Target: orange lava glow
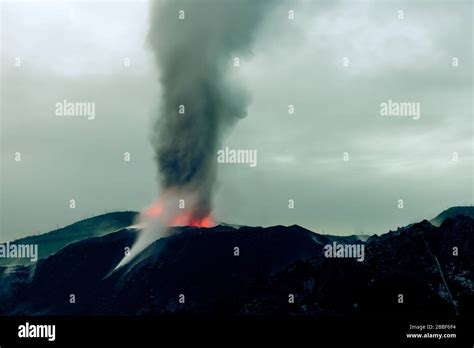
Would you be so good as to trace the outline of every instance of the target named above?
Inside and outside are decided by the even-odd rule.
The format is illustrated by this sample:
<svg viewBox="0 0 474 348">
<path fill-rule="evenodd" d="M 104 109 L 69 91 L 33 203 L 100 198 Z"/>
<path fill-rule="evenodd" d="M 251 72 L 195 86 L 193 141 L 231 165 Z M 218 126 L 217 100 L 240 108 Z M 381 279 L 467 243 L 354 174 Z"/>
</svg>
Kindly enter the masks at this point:
<svg viewBox="0 0 474 348">
<path fill-rule="evenodd" d="M 163 211 L 164 205 L 161 201 L 157 201 L 150 207 L 146 209 L 143 213 L 146 217 L 157 217 L 161 215 Z"/>
<path fill-rule="evenodd" d="M 207 227 L 205 228 L 211 227 L 215 224 L 213 220 L 209 215 L 202 218 L 192 218 L 190 213 L 188 212 L 187 212 L 182 214 L 178 215 L 171 219 L 171 221 L 167 224 L 170 226 L 186 226 L 203 227 Z"/>
<path fill-rule="evenodd" d="M 168 215 L 165 211 L 165 205 L 162 200 L 157 200 L 153 205 L 148 208 L 142 213 L 145 217 L 150 218 L 161 218 L 165 222 L 167 226 L 182 226 L 205 227 L 207 228 L 215 225 L 213 218 L 209 215 L 199 218 L 194 217 L 191 211 L 187 210 L 178 213 L 171 216 L 165 217 Z"/>
</svg>

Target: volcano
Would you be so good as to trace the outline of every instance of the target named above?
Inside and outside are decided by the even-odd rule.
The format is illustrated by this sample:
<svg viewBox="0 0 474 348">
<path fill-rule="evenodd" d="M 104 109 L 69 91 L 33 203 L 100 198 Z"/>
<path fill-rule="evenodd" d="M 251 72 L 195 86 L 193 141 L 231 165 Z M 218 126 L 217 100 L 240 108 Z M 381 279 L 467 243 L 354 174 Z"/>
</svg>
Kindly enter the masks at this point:
<svg viewBox="0 0 474 348">
<path fill-rule="evenodd" d="M 445 217 L 439 228 L 426 220 L 377 236 L 365 237 L 320 235 L 297 225 L 289 226 L 258 227 L 219 225 L 208 228 L 191 226 L 171 227 L 171 234 L 154 242 L 123 267 L 113 271 L 140 234 L 140 229 L 132 226 L 98 232 L 91 236 L 84 229 L 84 238 L 77 237 L 69 243 L 45 255 L 36 263 L 0 266 L 0 315 L 141 315 L 215 318 L 230 317 L 296 317 L 405 318 L 428 318 L 452 316 L 472 317 L 474 312 L 474 219 L 465 215 Z M 332 259 L 324 257 L 324 246 L 335 242 L 345 244 L 362 244 L 365 248 L 364 262 L 346 258 Z M 107 214 L 93 219 L 102 223 L 110 217 L 125 222 L 135 212 Z M 40 248 L 47 248 L 52 239 L 46 235 L 36 236 Z M 67 228 L 54 234 L 56 240 L 66 240 Z M 396 301 L 399 294 L 403 294 L 405 300 L 402 305 Z M 77 301 L 73 305 L 69 300 L 72 293 Z M 295 301 L 287 301 L 292 296 Z"/>
</svg>

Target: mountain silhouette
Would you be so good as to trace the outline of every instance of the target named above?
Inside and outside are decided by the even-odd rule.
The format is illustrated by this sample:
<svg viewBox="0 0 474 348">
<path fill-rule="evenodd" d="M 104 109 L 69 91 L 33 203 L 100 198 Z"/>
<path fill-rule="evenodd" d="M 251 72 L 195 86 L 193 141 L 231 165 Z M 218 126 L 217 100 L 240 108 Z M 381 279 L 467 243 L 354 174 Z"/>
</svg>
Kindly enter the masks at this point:
<svg viewBox="0 0 474 348">
<path fill-rule="evenodd" d="M 100 236 L 113 232 L 126 227 L 132 225 L 138 214 L 137 212 L 125 211 L 127 212 L 116 212 L 108 213 L 82 220 L 62 228 L 57 229 L 50 232 L 38 235 L 30 236 L 12 241 L 13 244 L 37 244 L 39 253 L 38 258 L 42 259 L 58 251 L 71 243 L 77 242 L 88 238 Z M 30 263 L 30 260 L 26 258 L 20 258 L 4 259 L 0 258 L 0 266 L 24 264 Z"/>
<path fill-rule="evenodd" d="M 474 219 L 457 213 L 455 217 L 447 217 L 438 228 L 426 220 L 406 227 L 364 240 L 353 238 L 321 235 L 298 226 L 248 227 L 217 226 L 212 228 L 176 227 L 172 235 L 154 242 L 123 267 L 113 271 L 141 232 L 137 229 L 128 227 L 119 230 L 69 243 L 58 251 L 33 264 L 0 267 L 0 315 L 139 315 L 201 317 L 290 317 L 294 316 L 374 318 L 432 318 L 446 315 L 472 317 L 474 294 L 473 276 L 474 262 Z M 324 252 L 325 246 L 335 242 L 356 244 L 365 246 L 365 259 L 360 263 L 353 258 L 327 258 Z M 399 303 L 399 295 L 403 295 L 403 303 Z M 69 302 L 72 294 L 76 303 Z"/>
<path fill-rule="evenodd" d="M 433 225 L 438 226 L 439 226 L 449 217 L 453 218 L 457 216 L 458 215 L 464 215 L 469 217 L 474 218 L 474 207 L 470 206 L 458 206 L 456 207 L 452 207 L 444 211 L 438 215 L 430 221 Z"/>
</svg>

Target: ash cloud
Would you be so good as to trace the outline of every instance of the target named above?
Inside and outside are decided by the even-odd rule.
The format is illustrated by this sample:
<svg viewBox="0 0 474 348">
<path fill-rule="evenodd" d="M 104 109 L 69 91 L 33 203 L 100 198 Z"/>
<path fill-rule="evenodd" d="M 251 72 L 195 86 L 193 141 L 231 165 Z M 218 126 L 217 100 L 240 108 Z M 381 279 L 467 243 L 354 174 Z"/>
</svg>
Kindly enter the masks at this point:
<svg viewBox="0 0 474 348">
<path fill-rule="evenodd" d="M 222 134 L 238 120 L 246 116 L 249 97 L 243 88 L 230 77 L 234 57 L 242 57 L 249 54 L 259 25 L 270 2 L 250 0 L 217 1 L 207 0 L 192 1 L 174 0 L 172 1 L 160 1 L 152 4 L 151 25 L 148 39 L 154 53 L 159 70 L 162 90 L 160 114 L 155 125 L 152 140 L 159 172 L 159 178 L 162 189 L 176 189 L 195 194 L 197 198 L 194 215 L 198 218 L 208 215 L 211 209 L 211 198 L 216 175 L 216 154 Z M 179 113 L 179 105 L 185 105 L 185 115 Z M 178 17 L 180 11 L 184 11 L 184 20 Z"/>
</svg>

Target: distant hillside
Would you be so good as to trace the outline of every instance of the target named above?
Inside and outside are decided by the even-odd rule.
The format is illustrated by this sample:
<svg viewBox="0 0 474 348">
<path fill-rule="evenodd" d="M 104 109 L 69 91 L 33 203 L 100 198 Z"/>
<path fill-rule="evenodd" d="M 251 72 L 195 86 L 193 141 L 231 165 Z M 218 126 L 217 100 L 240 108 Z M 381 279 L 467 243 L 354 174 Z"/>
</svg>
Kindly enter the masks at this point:
<svg viewBox="0 0 474 348">
<path fill-rule="evenodd" d="M 118 212 L 107 213 L 80 221 L 65 227 L 42 234 L 19 239 L 11 242 L 17 244 L 38 244 L 38 259 L 44 258 L 56 252 L 69 244 L 93 237 L 101 236 L 132 225 L 138 213 L 130 211 Z M 0 258 L 0 266 L 26 264 L 31 261 L 28 259 L 16 258 L 6 259 Z"/>
<path fill-rule="evenodd" d="M 432 224 L 439 227 L 447 218 L 453 218 L 457 216 L 458 215 L 463 215 L 469 217 L 474 218 L 474 207 L 470 206 L 459 206 L 457 207 L 452 207 L 444 211 L 430 221 Z"/>
<path fill-rule="evenodd" d="M 0 315 L 154 315 L 164 317 L 177 316 L 187 318 L 217 318 L 260 317 L 283 318 L 305 317 L 313 318 L 398 319 L 427 321 L 456 316 L 472 318 L 474 303 L 473 271 L 474 267 L 474 219 L 460 215 L 453 218 L 447 218 L 439 228 L 424 220 L 405 229 L 372 237 L 366 242 L 352 241 L 365 246 L 364 259 L 361 263 L 352 258 L 326 258 L 324 247 L 332 242 L 327 236 L 317 234 L 298 226 L 244 227 L 217 226 L 212 228 L 176 227 L 176 232 L 149 245 L 140 255 L 118 270 L 111 272 L 124 256 L 124 249 L 132 245 L 140 232 L 127 228 L 102 236 L 70 244 L 53 255 L 32 265 L 0 268 Z M 79 300 L 72 306 L 68 299 L 72 291 Z M 397 303 L 398 294 L 404 294 L 404 304 Z M 289 294 L 294 295 L 294 303 L 288 302 Z M 178 302 L 182 293 L 186 302 Z"/>
<path fill-rule="evenodd" d="M 99 237 L 127 227 L 133 224 L 138 213 L 131 211 L 115 212 L 104 214 L 83 220 L 62 228 L 46 233 L 19 239 L 11 242 L 17 244 L 38 244 L 38 258 L 41 259 L 53 254 L 69 244 L 87 239 L 93 237 Z M 439 226 L 448 218 L 453 218 L 459 215 L 464 215 L 468 217 L 474 218 L 474 207 L 468 206 L 451 207 L 444 211 L 430 221 L 435 226 Z M 339 236 L 323 235 L 331 241 L 337 240 L 347 243 L 358 243 L 367 241 L 369 237 L 364 235 Z M 12 258 L 8 259 L 0 258 L 0 266 L 29 264 L 31 260 L 24 258 Z M 244 226 L 221 223 L 221 227 L 226 227 L 239 228 Z M 413 225 L 409 225 L 404 228 L 410 228 Z"/>
</svg>

